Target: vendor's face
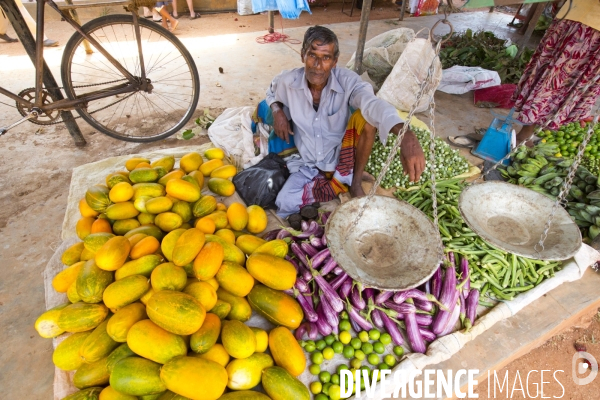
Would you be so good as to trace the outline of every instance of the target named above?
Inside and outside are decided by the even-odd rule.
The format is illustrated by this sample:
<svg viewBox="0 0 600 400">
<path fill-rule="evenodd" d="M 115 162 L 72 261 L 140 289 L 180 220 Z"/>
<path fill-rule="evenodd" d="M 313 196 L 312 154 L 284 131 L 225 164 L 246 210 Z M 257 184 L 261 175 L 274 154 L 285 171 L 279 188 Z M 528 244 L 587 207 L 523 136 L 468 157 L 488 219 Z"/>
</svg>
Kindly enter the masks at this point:
<svg viewBox="0 0 600 400">
<path fill-rule="evenodd" d="M 337 64 L 337 59 L 334 55 L 334 44 L 332 43 L 324 45 L 319 44 L 319 42 L 313 42 L 310 48 L 306 52 L 302 58 L 305 65 L 305 73 L 308 81 L 311 85 L 320 86 L 326 85 L 331 71 Z"/>
</svg>

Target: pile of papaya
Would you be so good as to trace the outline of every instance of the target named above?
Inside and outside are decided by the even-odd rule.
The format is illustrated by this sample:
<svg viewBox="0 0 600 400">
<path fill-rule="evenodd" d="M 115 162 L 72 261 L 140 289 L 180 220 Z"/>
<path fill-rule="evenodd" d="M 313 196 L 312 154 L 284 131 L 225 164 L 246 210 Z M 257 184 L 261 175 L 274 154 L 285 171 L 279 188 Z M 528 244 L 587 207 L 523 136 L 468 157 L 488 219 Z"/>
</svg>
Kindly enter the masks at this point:
<svg viewBox="0 0 600 400">
<path fill-rule="evenodd" d="M 105 185 L 91 186 L 79 203 L 81 218 L 75 228 L 80 241 L 65 250 L 61 259 L 65 268 L 53 278 L 52 285 L 57 292 L 66 293 L 69 302 L 47 311 L 36 320 L 35 328 L 43 338 L 62 337 L 52 356 L 55 366 L 66 371 L 73 371 L 73 385 L 80 390 L 63 400 L 257 400 L 310 399 L 309 391 L 297 378 L 306 368 L 305 354 L 291 332 L 301 324 L 304 314 L 298 302 L 284 291 L 294 287 L 296 268 L 284 258 L 288 252 L 288 244 L 283 240 L 266 241 L 257 236 L 267 227 L 267 215 L 261 207 L 233 203 L 227 207 L 213 196 L 201 194 L 206 178 L 209 191 L 222 196 L 232 195 L 235 189 L 229 179 L 235 175 L 235 167 L 223 163 L 223 151 L 211 148 L 205 154 L 191 153 L 182 157 L 177 168 L 174 156 L 153 161 L 134 157 L 125 163 L 126 170 L 107 175 Z M 277 326 L 269 332 L 247 325 L 253 311 Z M 265 393 L 254 390 L 260 383 Z"/>
</svg>

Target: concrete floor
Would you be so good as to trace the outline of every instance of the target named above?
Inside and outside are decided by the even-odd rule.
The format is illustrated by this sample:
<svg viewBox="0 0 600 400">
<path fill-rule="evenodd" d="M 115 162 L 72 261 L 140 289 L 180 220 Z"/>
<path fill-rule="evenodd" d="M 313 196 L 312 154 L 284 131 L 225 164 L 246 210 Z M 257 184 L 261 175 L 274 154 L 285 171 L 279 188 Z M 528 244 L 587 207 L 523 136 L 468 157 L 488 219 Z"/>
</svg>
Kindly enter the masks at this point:
<svg viewBox="0 0 600 400">
<path fill-rule="evenodd" d="M 149 145 L 125 143 L 97 134 L 81 121 L 81 128 L 88 142 L 85 148 L 76 148 L 63 126 L 40 129 L 37 125 L 23 124 L 0 139 L 0 167 L 3 173 L 0 179 L 0 238 L 2 245 L 0 252 L 0 324 L 2 328 L 3 350 L 0 354 L 0 390 L 3 398 L 52 399 L 53 373 L 51 341 L 38 337 L 33 327 L 34 321 L 44 309 L 44 291 L 41 272 L 60 241 L 60 231 L 66 205 L 72 167 L 116 155 L 137 153 L 150 149 L 176 147 L 183 143 L 173 138 Z M 201 97 L 198 109 L 215 109 L 256 104 L 261 99 L 273 76 L 281 70 L 300 66 L 299 46 L 283 43 L 260 45 L 254 39 L 265 32 L 224 35 L 216 37 L 195 37 L 193 29 L 184 27 L 178 35 L 197 61 L 202 81 Z M 437 93 L 437 133 L 442 136 L 471 133 L 474 127 L 488 126 L 490 119 L 489 110 L 475 108 L 472 104 L 472 94 L 454 96 Z M 33 70 L 27 56 L 21 51 L 5 51 L 5 45 L 0 44 L 1 85 L 16 92 L 33 85 Z M 499 13 L 466 13 L 449 16 L 456 30 L 473 29 L 491 30 L 500 36 L 509 37 L 513 33 L 505 27 L 512 17 Z M 440 17 L 433 16 L 409 19 L 400 23 L 394 20 L 370 22 L 368 38 L 400 26 L 416 29 L 432 26 Z M 341 48 L 340 65 L 344 65 L 355 49 L 359 23 L 342 23 L 329 25 L 339 35 Z M 46 51 L 46 60 L 58 79 L 62 46 Z M 19 118 L 15 109 L 0 104 L 0 125 L 7 125 Z M 55 22 L 48 29 L 64 44 L 71 34 Z M 302 39 L 305 28 L 292 28 L 285 31 L 291 38 Z M 201 143 L 207 139 L 195 139 L 185 144 Z M 218 67 L 224 68 L 224 74 L 219 74 Z"/>
</svg>

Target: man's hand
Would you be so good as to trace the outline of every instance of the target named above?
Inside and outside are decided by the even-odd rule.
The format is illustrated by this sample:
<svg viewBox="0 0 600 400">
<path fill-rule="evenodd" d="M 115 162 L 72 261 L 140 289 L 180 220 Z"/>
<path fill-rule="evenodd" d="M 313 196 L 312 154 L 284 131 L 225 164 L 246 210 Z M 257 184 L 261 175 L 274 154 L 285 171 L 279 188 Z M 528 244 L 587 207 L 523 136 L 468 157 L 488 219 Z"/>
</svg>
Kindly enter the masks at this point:
<svg viewBox="0 0 600 400">
<path fill-rule="evenodd" d="M 289 144 L 289 136 L 294 134 L 292 130 L 291 130 L 289 122 L 286 116 L 280 103 L 275 102 L 271 106 L 274 122 L 273 127 L 276 135 L 287 143 Z"/>
<path fill-rule="evenodd" d="M 404 136 L 401 146 L 401 160 L 404 171 L 404 173 L 408 175 L 411 183 L 419 180 L 425 168 L 425 160 L 423 151 L 416 136 L 412 131 L 408 130 Z"/>
</svg>

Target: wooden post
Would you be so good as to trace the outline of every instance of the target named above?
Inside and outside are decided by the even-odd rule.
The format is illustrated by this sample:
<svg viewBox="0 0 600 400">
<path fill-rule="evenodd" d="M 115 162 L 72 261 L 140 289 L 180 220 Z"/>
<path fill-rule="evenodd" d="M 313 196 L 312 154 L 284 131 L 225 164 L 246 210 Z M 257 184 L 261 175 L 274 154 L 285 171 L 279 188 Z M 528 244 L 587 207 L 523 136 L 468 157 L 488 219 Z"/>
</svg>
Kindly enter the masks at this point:
<svg viewBox="0 0 600 400">
<path fill-rule="evenodd" d="M 270 33 L 274 33 L 274 11 L 268 11 L 268 21 L 269 25 L 268 32 Z"/>
<path fill-rule="evenodd" d="M 71 9 L 67 11 L 71 14 L 71 18 L 80 25 L 81 25 L 81 23 L 78 17 L 78 13 L 77 13 L 76 9 Z M 86 54 L 93 54 L 93 50 L 91 46 L 87 40 L 83 40 L 82 44 L 83 44 Z M 65 4 L 73 5 L 73 4 L 72 0 L 65 0 Z"/>
<path fill-rule="evenodd" d="M 360 75 L 363 73 L 362 64 L 364 49 L 365 44 L 370 13 L 372 2 L 372 0 L 363 0 L 359 32 L 359 35 L 357 43 L 357 49 L 356 53 L 355 66 L 354 70 Z"/>
<path fill-rule="evenodd" d="M 406 5 L 406 1 L 408 0 L 402 0 L 401 5 L 400 4 L 401 10 L 399 20 L 399 21 L 403 21 L 405 15 Z"/>
<path fill-rule="evenodd" d="M 35 66 L 36 52 L 36 46 L 34 38 L 17 6 L 15 2 L 11 0 L 0 0 L 0 5 L 5 10 L 7 17 L 11 23 L 18 37 L 29 56 Z M 61 114 L 63 120 L 77 147 L 78 146 L 84 146 L 86 142 L 77 124 L 70 111 L 62 111 Z M 55 99 L 60 100 L 64 99 L 60 90 L 56 89 L 58 85 L 53 75 L 44 60 L 43 67 L 43 82 L 48 91 L 53 95 Z M 45 6 L 45 3 L 39 1 L 38 6 Z"/>
<path fill-rule="evenodd" d="M 523 36 L 521 43 L 522 49 L 525 47 L 531 37 L 534 30 L 540 17 L 545 9 L 546 3 L 535 3 L 532 7 L 536 7 L 534 12 L 528 23 L 527 28 Z"/>
</svg>

